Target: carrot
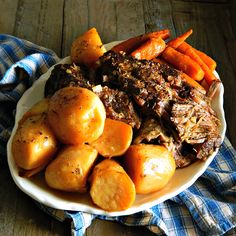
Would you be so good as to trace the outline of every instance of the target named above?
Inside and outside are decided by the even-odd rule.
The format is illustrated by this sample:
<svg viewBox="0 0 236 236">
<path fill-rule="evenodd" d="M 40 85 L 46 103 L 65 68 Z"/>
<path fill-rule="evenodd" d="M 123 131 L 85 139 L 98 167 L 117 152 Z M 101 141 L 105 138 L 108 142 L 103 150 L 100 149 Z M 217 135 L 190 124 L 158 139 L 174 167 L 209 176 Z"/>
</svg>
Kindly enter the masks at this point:
<svg viewBox="0 0 236 236">
<path fill-rule="evenodd" d="M 161 53 L 163 52 L 166 46 L 165 42 L 162 38 L 158 37 L 160 38 L 151 38 L 147 41 L 145 42 L 139 47 L 130 54 L 137 59 L 143 59 L 150 60 L 156 57 Z"/>
<path fill-rule="evenodd" d="M 167 45 L 175 49 L 180 45 L 192 34 L 193 30 L 191 29 L 189 30 L 183 34 L 172 40 L 167 43 Z"/>
<path fill-rule="evenodd" d="M 114 120 L 107 118 L 106 117 L 104 129 L 102 135 L 96 140 L 90 143 L 90 145 L 96 149 L 102 156 L 109 158 L 115 156 L 119 156 L 125 153 L 126 151 L 129 147 L 132 141 L 132 137 L 133 133 L 132 128 L 131 126 L 123 122 Z"/>
<path fill-rule="evenodd" d="M 162 54 L 162 58 L 163 58 L 169 63 L 173 65 L 178 69 L 181 70 L 195 80 L 199 81 L 203 79 L 204 75 L 204 73 L 200 66 L 188 56 L 183 54 L 172 48 L 168 46 L 164 51 Z"/>
<path fill-rule="evenodd" d="M 164 30 L 157 31 L 134 37 L 122 42 L 115 46 L 110 50 L 117 52 L 118 52 L 122 51 L 127 53 L 128 54 L 129 54 L 141 45 L 146 41 L 151 38 L 157 38 L 159 37 L 165 40 L 166 39 L 170 36 L 170 32 L 168 29 L 164 29 Z"/>
<path fill-rule="evenodd" d="M 206 94 L 206 89 L 196 81 L 187 75 L 188 74 L 182 73 L 182 77 L 185 82 L 189 85 L 195 88 L 200 91 L 204 94 Z"/>
<path fill-rule="evenodd" d="M 215 61 L 213 59 L 203 52 L 198 50 L 194 48 L 195 51 L 199 56 L 209 68 L 211 71 L 214 71 L 217 65 Z"/>
<path fill-rule="evenodd" d="M 192 46 L 188 44 L 185 42 L 184 42 L 176 49 L 180 52 L 188 56 L 194 60 L 194 61 L 198 63 L 204 72 L 205 73 L 204 78 L 208 84 L 209 85 L 211 85 L 212 81 L 217 80 L 216 76 L 214 75 L 207 65 L 206 65 L 195 51 Z"/>
</svg>

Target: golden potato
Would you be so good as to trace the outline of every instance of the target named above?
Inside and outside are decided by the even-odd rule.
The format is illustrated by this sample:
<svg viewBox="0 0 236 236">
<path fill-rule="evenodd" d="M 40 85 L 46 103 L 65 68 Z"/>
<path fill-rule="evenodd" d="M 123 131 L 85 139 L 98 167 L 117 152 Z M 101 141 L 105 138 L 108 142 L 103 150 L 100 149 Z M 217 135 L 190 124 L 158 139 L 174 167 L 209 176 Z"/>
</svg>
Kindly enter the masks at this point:
<svg viewBox="0 0 236 236">
<path fill-rule="evenodd" d="M 175 171 L 176 166 L 175 165 L 175 161 L 171 153 L 164 147 L 159 145 L 143 144 L 139 144 L 137 145 L 131 145 L 125 155 L 124 161 L 125 169 L 135 184 L 136 192 L 141 194 L 145 194 L 160 190 L 162 188 L 167 184 L 173 175 Z"/>
<path fill-rule="evenodd" d="M 19 124 L 18 128 L 13 138 L 12 145 L 12 151 L 13 157 L 15 161 L 18 166 L 24 169 L 29 170 L 40 167 L 40 166 L 44 165 L 49 162 L 56 152 L 58 147 L 56 138 L 51 129 L 47 121 L 45 113 L 39 115 L 27 117 L 25 121 Z"/>
<path fill-rule="evenodd" d="M 66 87 L 56 92 L 50 100 L 49 103 L 48 119 L 51 126 L 54 132 L 60 141 L 66 144 L 81 144 L 87 142 L 91 142 L 97 139 L 103 132 L 106 115 L 105 109 L 103 104 L 97 95 L 88 89 L 76 87 Z"/>
<path fill-rule="evenodd" d="M 42 113 L 47 113 L 48 109 L 49 101 L 49 99 L 45 98 L 41 100 L 35 104 L 25 113 L 20 121 L 20 123 L 24 122 L 28 117 L 41 114 Z"/>
<path fill-rule="evenodd" d="M 107 211 L 119 211 L 124 210 L 130 207 L 133 203 L 135 199 L 135 188 L 134 184 L 121 165 L 119 165 L 115 160 L 106 159 L 96 165 L 92 173 L 91 178 L 91 184 L 90 195 L 94 203 L 103 209 Z"/>
<path fill-rule="evenodd" d="M 105 126 L 102 134 L 98 139 L 91 143 L 91 147 L 92 145 L 102 156 L 110 158 L 111 157 L 123 155 L 129 147 L 132 141 L 133 131 L 131 126 L 123 122 L 106 118 L 105 122 Z"/>
<path fill-rule="evenodd" d="M 96 150 L 90 146 L 86 144 L 81 145 L 72 145 L 65 148 L 61 151 L 58 155 L 47 167 L 45 173 L 45 180 L 49 186 L 55 189 L 72 192 L 86 192 L 86 186 L 88 174 L 98 154 Z"/>
<path fill-rule="evenodd" d="M 72 62 L 79 64 L 83 64 L 87 66 L 93 66 L 95 63 L 99 58 L 101 56 L 106 52 L 106 50 L 102 43 L 101 39 L 96 29 L 92 28 L 77 38 L 75 40 L 72 45 L 71 50 L 71 58 Z"/>
</svg>

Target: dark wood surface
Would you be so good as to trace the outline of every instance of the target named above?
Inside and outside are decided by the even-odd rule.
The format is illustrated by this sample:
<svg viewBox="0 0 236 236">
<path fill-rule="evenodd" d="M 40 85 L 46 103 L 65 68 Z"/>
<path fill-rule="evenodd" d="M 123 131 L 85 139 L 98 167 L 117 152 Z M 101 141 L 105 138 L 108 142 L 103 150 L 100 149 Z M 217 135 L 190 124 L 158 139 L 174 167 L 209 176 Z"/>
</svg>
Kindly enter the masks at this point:
<svg viewBox="0 0 236 236">
<path fill-rule="evenodd" d="M 193 46 L 206 52 L 216 60 L 218 64 L 217 70 L 221 77 L 225 88 L 224 106 L 228 128 L 227 135 L 236 148 L 236 31 L 236 1 L 231 0 L 160 0 L 156 1 L 152 0 L 143 1 L 138 0 L 26 0 L 0 0 L 0 32 L 20 37 L 54 50 L 61 57 L 69 55 L 71 42 L 79 35 L 91 27 L 96 27 L 104 43 L 116 40 L 121 40 L 132 36 L 159 29 L 169 28 L 174 36 L 179 34 L 192 27 L 194 32 L 189 41 Z M 70 235 L 70 227 L 68 223 L 61 223 L 53 219 L 38 209 L 31 199 L 18 189 L 11 178 L 7 166 L 0 165 L 0 235 Z M 95 220 L 85 233 L 89 236 L 94 235 L 154 235 L 145 228 L 129 227 L 115 223 Z"/>
</svg>

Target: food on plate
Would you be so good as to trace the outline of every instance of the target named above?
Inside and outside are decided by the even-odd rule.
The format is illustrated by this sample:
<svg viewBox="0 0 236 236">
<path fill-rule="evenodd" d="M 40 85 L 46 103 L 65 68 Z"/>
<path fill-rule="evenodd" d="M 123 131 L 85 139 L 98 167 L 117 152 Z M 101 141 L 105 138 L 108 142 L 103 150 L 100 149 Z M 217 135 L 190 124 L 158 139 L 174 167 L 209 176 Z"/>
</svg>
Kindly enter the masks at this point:
<svg viewBox="0 0 236 236">
<path fill-rule="evenodd" d="M 209 68 L 212 72 L 213 71 L 216 69 L 216 65 L 217 65 L 215 61 L 210 57 L 201 51 L 198 50 L 194 48 L 195 51 L 200 57 Z"/>
<path fill-rule="evenodd" d="M 103 55 L 106 50 L 102 43 L 101 39 L 96 29 L 92 28 L 76 39 L 75 40 L 72 45 L 71 50 L 71 58 L 72 62 L 80 64 L 83 64 L 87 66 L 94 66 L 95 62 L 99 59 L 99 57 Z"/>
<path fill-rule="evenodd" d="M 211 70 L 209 68 L 200 57 L 196 52 L 193 47 L 188 44 L 184 42 L 176 49 L 180 52 L 183 53 L 191 58 L 199 64 L 204 72 L 204 78 L 208 84 L 209 85 L 211 85 L 212 82 L 216 80 L 218 80 Z"/>
<path fill-rule="evenodd" d="M 126 209 L 130 207 L 134 202 L 136 193 L 134 184 L 121 165 L 119 165 L 115 160 L 106 159 L 96 165 L 92 173 L 91 180 L 90 179 L 91 184 L 90 193 L 92 200 L 96 205 L 107 211 L 121 211 Z"/>
<path fill-rule="evenodd" d="M 124 160 L 125 169 L 131 178 L 135 185 L 136 192 L 140 194 L 146 194 L 154 192 L 159 190 L 163 188 L 169 181 L 172 177 L 174 173 L 176 168 L 174 159 L 171 152 L 164 147 L 159 145 L 145 144 L 140 144 L 136 145 L 131 145 L 125 155 Z"/>
<path fill-rule="evenodd" d="M 80 65 L 71 64 L 59 64 L 53 69 L 50 78 L 46 81 L 45 90 L 45 96 L 49 98 L 57 91 L 62 88 L 67 87 L 81 87 L 89 89 L 93 91 L 100 99 L 103 103 L 106 110 L 106 114 L 107 118 L 118 120 L 126 123 L 130 125 L 134 128 L 139 128 L 141 124 L 141 118 L 135 110 L 133 103 L 127 94 L 117 89 L 106 87 L 108 86 L 101 86 L 100 81 L 94 78 L 87 76 L 90 74 L 88 68 Z"/>
<path fill-rule="evenodd" d="M 105 109 L 103 104 L 97 95 L 88 89 L 76 87 L 66 87 L 57 91 L 51 98 L 49 102 L 48 119 L 50 125 L 57 138 L 64 144 L 81 144 L 91 142 L 95 140 L 102 134 L 104 127 L 106 115 Z"/>
<path fill-rule="evenodd" d="M 168 29 L 146 34 L 132 38 L 120 43 L 106 53 L 102 44 L 101 39 L 94 27 L 75 40 L 71 49 L 72 64 L 59 64 L 55 66 L 45 85 L 45 98 L 26 112 L 20 122 L 12 143 L 12 153 L 17 165 L 21 168 L 22 176 L 29 177 L 46 167 L 45 178 L 48 185 L 54 189 L 71 192 L 84 192 L 89 190 L 92 202 L 106 211 L 121 211 L 127 209 L 133 204 L 136 194 L 149 194 L 165 187 L 174 175 L 176 168 L 183 168 L 199 160 L 206 160 L 221 144 L 220 127 L 220 122 L 211 106 L 211 101 L 218 87 L 220 82 L 213 74 L 216 64 L 214 60 L 185 42 L 193 32 L 191 29 L 174 39 L 166 41 L 171 36 Z"/>
<path fill-rule="evenodd" d="M 170 37 L 170 32 L 168 29 L 164 29 L 156 32 L 152 32 L 134 37 L 124 41 L 114 46 L 111 50 L 115 52 L 124 52 L 128 54 L 129 54 L 132 52 L 148 40 L 152 38 L 161 38 L 164 40 Z"/>
<path fill-rule="evenodd" d="M 57 156 L 47 167 L 45 173 L 45 179 L 48 185 L 55 189 L 72 192 L 85 192 L 87 189 L 87 179 L 91 169 L 96 159 L 98 154 L 96 150 L 90 146 L 86 144 L 80 145 L 73 145 L 67 146 L 62 150 L 60 152 Z"/>
<path fill-rule="evenodd" d="M 132 52 L 131 55 L 132 56 L 137 59 L 145 59 L 150 60 L 157 57 L 158 56 L 163 52 L 166 46 L 165 42 L 162 38 L 158 37 L 160 38 L 151 38 L 144 43 Z"/>
<path fill-rule="evenodd" d="M 133 131 L 131 126 L 123 122 L 114 120 L 108 118 L 105 120 L 105 124 L 103 132 L 101 136 L 96 140 L 90 143 L 90 145 L 94 147 L 103 157 L 109 158 L 123 155 L 129 147 L 132 141 L 132 139 Z"/>
<path fill-rule="evenodd" d="M 198 81 L 202 80 L 204 76 L 204 72 L 198 63 L 193 60 L 188 56 L 179 52 L 173 48 L 169 47 L 166 47 L 166 48 L 162 54 L 162 56 L 164 59 L 164 60 L 173 65 L 178 69 L 182 71 L 188 75 L 192 78 Z"/>
<path fill-rule="evenodd" d="M 175 49 L 179 47 L 193 32 L 193 30 L 191 29 L 187 31 L 183 34 L 169 41 L 167 45 Z"/>
<path fill-rule="evenodd" d="M 26 118 L 24 122 L 19 123 L 17 130 L 13 138 L 12 145 L 12 154 L 15 161 L 17 165 L 21 168 L 25 170 L 30 170 L 41 167 L 48 163 L 52 158 L 58 149 L 58 144 L 54 134 L 49 125 L 45 114 L 39 114 Z"/>
<path fill-rule="evenodd" d="M 152 117 L 161 128 L 160 132 L 161 134 L 163 129 L 168 131 L 165 139 L 160 135 L 155 139 L 150 141 L 158 144 L 162 144 L 172 151 L 178 167 L 184 167 L 195 161 L 200 159 L 204 160 L 220 145 L 221 139 L 219 132 L 219 128 L 220 122 L 215 113 L 211 107 L 209 98 L 197 88 L 190 85 L 182 74 L 182 72 L 168 66 L 151 61 L 145 60 L 138 60 L 122 54 L 109 51 L 102 56 L 99 61 L 100 64 L 98 68 L 100 79 L 103 79 L 103 83 L 110 87 L 114 87 L 128 94 L 134 102 L 138 110 L 142 115 L 143 121 Z M 137 133 L 139 133 L 146 128 L 143 123 Z"/>
<path fill-rule="evenodd" d="M 43 113 L 47 113 L 48 109 L 49 100 L 46 98 L 44 98 L 42 99 L 31 107 L 23 116 L 21 120 L 20 119 L 20 123 L 24 122 L 28 117 L 38 115 Z"/>
</svg>

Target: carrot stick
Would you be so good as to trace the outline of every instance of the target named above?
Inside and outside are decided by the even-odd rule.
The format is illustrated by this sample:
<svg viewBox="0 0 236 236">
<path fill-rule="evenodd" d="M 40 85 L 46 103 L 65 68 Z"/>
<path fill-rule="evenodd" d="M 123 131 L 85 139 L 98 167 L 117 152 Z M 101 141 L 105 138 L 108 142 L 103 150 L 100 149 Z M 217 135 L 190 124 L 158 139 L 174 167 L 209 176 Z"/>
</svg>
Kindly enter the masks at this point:
<svg viewBox="0 0 236 236">
<path fill-rule="evenodd" d="M 193 30 L 191 29 L 189 30 L 183 34 L 172 40 L 167 43 L 167 45 L 175 49 L 180 45 L 192 34 Z"/>
<path fill-rule="evenodd" d="M 198 90 L 199 90 L 204 94 L 206 94 L 206 89 L 195 80 L 188 76 L 187 74 L 183 73 L 182 74 L 182 79 L 189 85 L 197 89 Z"/>
<path fill-rule="evenodd" d="M 178 69 L 181 70 L 195 80 L 199 81 L 203 79 L 204 75 L 204 73 L 200 66 L 188 56 L 183 54 L 172 48 L 168 46 L 164 51 L 162 54 L 162 57 L 169 63 L 173 65 Z"/>
<path fill-rule="evenodd" d="M 137 59 L 143 59 L 150 60 L 156 57 L 163 52 L 166 46 L 165 42 L 162 38 L 158 37 L 160 38 L 151 38 L 147 41 L 145 42 L 139 47 L 131 53 L 131 57 L 132 56 Z"/>
<path fill-rule="evenodd" d="M 219 80 L 216 77 L 209 68 L 198 55 L 193 48 L 193 47 L 185 42 L 184 42 L 177 48 L 177 52 L 178 51 L 188 56 L 194 60 L 194 61 L 198 63 L 204 72 L 205 73 L 204 78 L 206 81 L 208 85 L 212 85 L 210 84 L 215 80 Z"/>
<path fill-rule="evenodd" d="M 195 51 L 202 60 L 207 65 L 211 71 L 214 71 L 216 67 L 217 64 L 216 63 L 213 59 L 203 52 L 198 50 L 194 48 Z"/>
<path fill-rule="evenodd" d="M 128 54 L 135 50 L 138 47 L 146 41 L 151 38 L 156 38 L 160 37 L 165 40 L 166 39 L 170 36 L 170 32 L 168 29 L 164 29 L 156 32 L 153 32 L 131 38 L 127 40 L 122 42 L 115 46 L 110 50 L 117 52 L 118 52 L 122 51 L 127 53 Z"/>
</svg>

